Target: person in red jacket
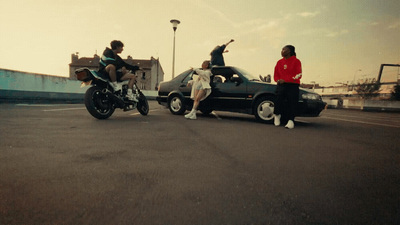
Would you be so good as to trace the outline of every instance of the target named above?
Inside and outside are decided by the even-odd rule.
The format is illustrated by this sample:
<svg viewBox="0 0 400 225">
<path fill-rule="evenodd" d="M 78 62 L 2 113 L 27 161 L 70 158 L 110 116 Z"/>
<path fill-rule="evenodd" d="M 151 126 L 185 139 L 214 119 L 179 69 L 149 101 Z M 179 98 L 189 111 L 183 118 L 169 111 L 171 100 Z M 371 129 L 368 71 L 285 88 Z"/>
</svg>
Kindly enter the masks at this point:
<svg viewBox="0 0 400 225">
<path fill-rule="evenodd" d="M 283 58 L 278 61 L 275 67 L 274 75 L 274 79 L 277 83 L 277 87 L 276 91 L 277 97 L 274 110 L 274 122 L 275 126 L 279 126 L 282 113 L 286 114 L 288 118 L 288 122 L 285 127 L 290 129 L 294 129 L 294 121 L 296 109 L 299 97 L 299 92 L 300 80 L 302 77 L 302 68 L 300 60 L 296 56 L 295 47 L 291 45 L 288 45 L 282 48 L 281 54 Z M 285 113 L 284 110 L 288 110 Z"/>
</svg>

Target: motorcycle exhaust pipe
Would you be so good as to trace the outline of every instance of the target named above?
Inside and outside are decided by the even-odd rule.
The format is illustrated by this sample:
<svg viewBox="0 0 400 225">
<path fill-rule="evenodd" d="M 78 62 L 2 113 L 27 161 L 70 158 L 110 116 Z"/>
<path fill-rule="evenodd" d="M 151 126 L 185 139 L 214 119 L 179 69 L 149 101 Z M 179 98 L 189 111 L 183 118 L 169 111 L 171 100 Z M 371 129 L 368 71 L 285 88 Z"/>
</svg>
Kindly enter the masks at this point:
<svg viewBox="0 0 400 225">
<path fill-rule="evenodd" d="M 103 94 L 105 94 L 110 97 L 110 100 L 116 104 L 119 108 L 121 108 L 125 107 L 125 103 L 122 99 L 115 95 L 109 90 L 105 88 L 105 89 L 102 90 Z"/>
</svg>

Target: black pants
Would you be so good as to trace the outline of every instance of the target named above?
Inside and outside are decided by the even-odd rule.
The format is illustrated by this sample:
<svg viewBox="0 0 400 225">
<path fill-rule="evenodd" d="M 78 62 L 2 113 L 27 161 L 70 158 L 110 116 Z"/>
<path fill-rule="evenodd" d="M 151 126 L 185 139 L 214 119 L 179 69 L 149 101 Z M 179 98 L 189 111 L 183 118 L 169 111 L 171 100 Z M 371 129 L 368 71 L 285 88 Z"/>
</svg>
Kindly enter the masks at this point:
<svg viewBox="0 0 400 225">
<path fill-rule="evenodd" d="M 275 103 L 274 114 L 279 115 L 285 115 L 285 118 L 286 116 L 288 120 L 294 120 L 296 114 L 296 110 L 299 98 L 299 84 L 289 83 L 285 83 L 277 86 L 276 92 L 277 98 L 277 99 Z"/>
</svg>

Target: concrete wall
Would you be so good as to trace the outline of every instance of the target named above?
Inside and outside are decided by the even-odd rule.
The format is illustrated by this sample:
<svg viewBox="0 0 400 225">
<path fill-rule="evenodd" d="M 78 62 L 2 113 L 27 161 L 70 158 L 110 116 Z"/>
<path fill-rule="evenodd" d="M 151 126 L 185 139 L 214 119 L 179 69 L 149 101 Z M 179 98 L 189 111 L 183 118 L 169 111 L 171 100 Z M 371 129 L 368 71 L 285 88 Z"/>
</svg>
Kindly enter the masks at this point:
<svg viewBox="0 0 400 225">
<path fill-rule="evenodd" d="M 362 107 L 361 109 L 365 111 L 400 111 L 400 101 L 385 101 L 369 100 L 365 100 L 363 103 Z"/>
<path fill-rule="evenodd" d="M 0 69 L 0 102 L 16 102 L 20 101 L 39 102 L 51 102 L 74 103 L 83 103 L 84 95 L 88 87 L 80 88 L 82 82 L 70 78 L 32 73 L 10 70 Z M 381 101 L 375 100 L 347 99 L 345 98 L 340 100 L 323 97 L 323 100 L 328 103 L 328 108 L 342 108 L 381 111 L 400 111 L 400 101 Z M 144 95 L 150 100 L 154 100 L 157 95 L 157 91 L 147 90 L 143 90 Z"/>
<path fill-rule="evenodd" d="M 83 103 L 84 95 L 88 87 L 80 88 L 82 82 L 65 77 L 54 76 L 10 70 L 0 69 L 0 102 L 19 102 L 23 101 L 36 102 L 53 102 L 76 103 Z M 152 91 L 142 91 L 149 99 L 155 98 L 158 92 Z"/>
<path fill-rule="evenodd" d="M 62 77 L 39 74 L 23 72 L 11 70 L 0 69 L 0 101 L 4 102 L 13 101 L 22 101 L 26 100 L 35 101 L 65 101 L 70 102 L 81 101 L 87 88 L 80 88 L 80 82 L 76 80 L 72 80 L 66 77 Z"/>
<path fill-rule="evenodd" d="M 339 108 L 348 109 L 354 109 L 366 111 L 385 111 L 400 112 L 400 101 L 377 100 L 359 99 L 349 99 L 351 98 L 336 99 L 324 98 L 323 96 L 323 101 L 327 103 L 328 104 L 328 108 L 332 108 L 341 109 Z"/>
</svg>

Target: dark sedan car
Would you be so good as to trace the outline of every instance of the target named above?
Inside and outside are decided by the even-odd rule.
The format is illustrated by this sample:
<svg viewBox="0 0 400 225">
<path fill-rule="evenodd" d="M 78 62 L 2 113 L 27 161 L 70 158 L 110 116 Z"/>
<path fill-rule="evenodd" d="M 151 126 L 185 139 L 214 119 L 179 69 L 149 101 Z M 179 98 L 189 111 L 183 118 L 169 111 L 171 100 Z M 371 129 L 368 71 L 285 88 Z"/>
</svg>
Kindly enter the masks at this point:
<svg viewBox="0 0 400 225">
<path fill-rule="evenodd" d="M 275 93 L 276 85 L 263 82 L 258 78 L 237 67 L 225 66 L 227 67 L 213 67 L 211 81 L 212 92 L 209 97 L 200 103 L 199 110 L 204 114 L 208 114 L 215 110 L 245 113 L 255 115 L 256 119 L 262 122 L 268 122 L 273 121 L 274 102 L 276 98 Z M 194 101 L 190 99 L 191 87 L 187 87 L 187 83 L 197 74 L 193 74 L 193 70 L 187 70 L 170 81 L 162 82 L 159 86 L 157 99 L 158 103 L 169 108 L 172 114 L 179 115 L 183 114 L 186 110 L 190 110 Z M 299 101 L 296 116 L 310 116 L 317 117 L 326 105 L 322 100 L 320 95 L 304 89 L 300 89 Z"/>
</svg>

